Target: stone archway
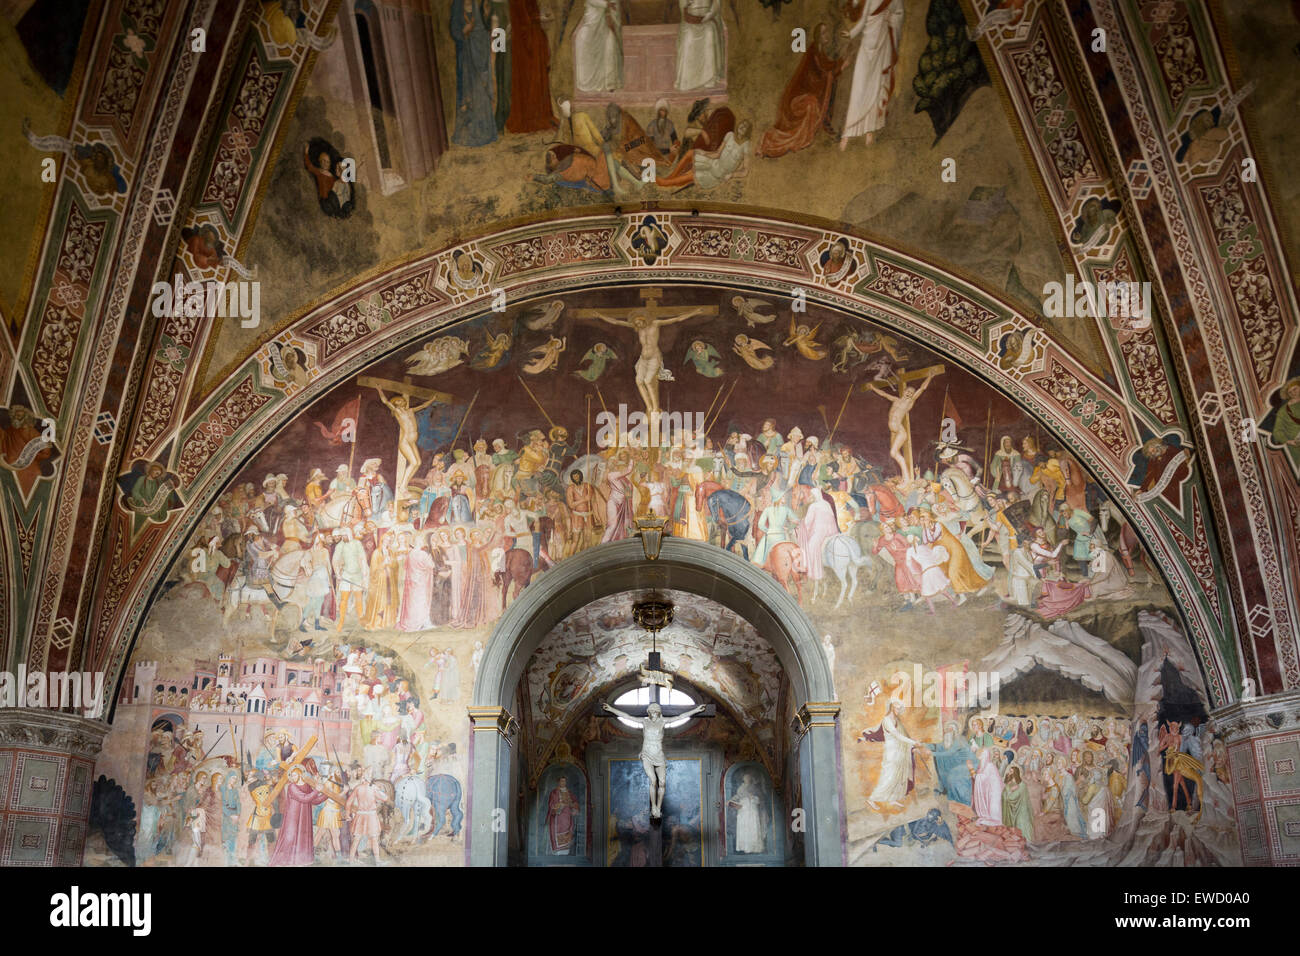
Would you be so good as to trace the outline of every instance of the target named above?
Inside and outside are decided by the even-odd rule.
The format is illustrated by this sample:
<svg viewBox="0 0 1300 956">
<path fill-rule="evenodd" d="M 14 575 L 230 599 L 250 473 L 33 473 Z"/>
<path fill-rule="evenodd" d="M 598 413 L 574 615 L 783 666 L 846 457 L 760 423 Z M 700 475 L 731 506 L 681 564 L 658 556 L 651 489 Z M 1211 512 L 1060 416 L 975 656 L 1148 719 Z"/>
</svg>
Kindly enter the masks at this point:
<svg viewBox="0 0 1300 956">
<path fill-rule="evenodd" d="M 499 866 L 507 863 L 508 833 L 501 830 L 498 809 L 512 807 L 512 741 L 519 724 L 509 710 L 516 686 L 531 655 L 554 625 L 579 608 L 607 594 L 639 588 L 672 588 L 708 597 L 747 618 L 774 649 L 790 679 L 796 702 L 797 750 L 803 789 L 806 864 L 811 865 L 843 865 L 843 824 L 838 713 L 830 669 L 811 621 L 779 583 L 764 571 L 730 553 L 705 543 L 667 538 L 656 561 L 646 561 L 639 540 L 626 540 L 598 546 L 567 560 L 523 591 L 499 620 L 484 651 L 469 712 L 474 731 L 470 745 L 470 782 L 467 863 L 478 866 Z"/>
</svg>

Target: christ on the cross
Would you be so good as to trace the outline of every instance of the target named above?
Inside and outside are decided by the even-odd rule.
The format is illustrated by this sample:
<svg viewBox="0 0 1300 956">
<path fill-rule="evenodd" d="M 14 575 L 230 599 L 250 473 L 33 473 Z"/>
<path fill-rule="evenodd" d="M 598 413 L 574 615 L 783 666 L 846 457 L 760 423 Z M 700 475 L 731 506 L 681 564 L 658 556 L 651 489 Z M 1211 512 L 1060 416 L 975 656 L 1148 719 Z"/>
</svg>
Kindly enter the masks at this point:
<svg viewBox="0 0 1300 956">
<path fill-rule="evenodd" d="M 642 351 L 635 367 L 635 379 L 638 390 L 645 402 L 647 415 L 652 415 L 660 411 L 659 398 L 659 387 L 660 373 L 663 368 L 663 358 L 659 344 L 660 330 L 663 326 L 682 322 L 710 310 L 710 307 L 698 307 L 672 318 L 654 318 L 651 314 L 638 310 L 632 310 L 627 320 L 612 317 L 594 309 L 583 311 L 609 324 L 631 328 L 637 332 Z"/>
<path fill-rule="evenodd" d="M 640 758 L 645 772 L 650 782 L 652 819 L 660 819 L 666 784 L 666 759 L 663 748 L 663 742 L 666 720 L 658 703 L 650 703 L 646 709 L 646 717 L 638 717 L 624 712 L 605 702 L 601 705 L 604 711 L 628 721 L 642 729 L 643 737 Z M 691 717 L 706 710 L 707 704 L 698 706 L 669 718 L 674 721 Z"/>
</svg>

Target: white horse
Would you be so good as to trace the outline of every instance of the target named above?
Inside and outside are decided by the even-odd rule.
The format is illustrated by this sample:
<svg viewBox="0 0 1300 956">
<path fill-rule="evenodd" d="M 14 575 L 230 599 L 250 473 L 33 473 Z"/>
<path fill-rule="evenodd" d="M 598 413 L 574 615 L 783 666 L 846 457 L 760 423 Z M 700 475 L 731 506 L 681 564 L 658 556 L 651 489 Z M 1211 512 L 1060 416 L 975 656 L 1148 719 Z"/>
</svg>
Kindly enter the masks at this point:
<svg viewBox="0 0 1300 956">
<path fill-rule="evenodd" d="M 271 569 L 272 588 L 277 598 L 287 604 L 292 604 L 298 608 L 300 619 L 307 602 L 299 586 L 310 574 L 311 551 L 299 550 L 280 555 L 274 562 Z M 224 618 L 227 623 L 237 611 L 243 608 L 246 616 L 251 616 L 253 606 L 261 606 L 268 617 L 268 637 L 274 641 L 279 610 L 263 586 L 249 586 L 243 572 L 235 574 L 226 590 Z"/>
<path fill-rule="evenodd" d="M 850 605 L 858 584 L 857 569 L 863 566 L 871 567 L 874 562 L 872 555 L 863 553 L 856 540 L 848 534 L 841 533 L 830 538 L 823 545 L 822 557 L 823 565 L 834 572 L 840 583 L 840 593 L 834 607 L 839 608 L 847 596 Z M 826 578 L 825 576 L 814 583 L 814 598 L 815 600 Z M 873 587 L 875 578 L 874 571 L 872 577 Z"/>
<path fill-rule="evenodd" d="M 331 498 L 315 508 L 315 526 L 318 531 L 329 531 L 342 526 L 351 524 L 357 512 L 358 502 L 352 493 L 345 496 Z"/>
</svg>

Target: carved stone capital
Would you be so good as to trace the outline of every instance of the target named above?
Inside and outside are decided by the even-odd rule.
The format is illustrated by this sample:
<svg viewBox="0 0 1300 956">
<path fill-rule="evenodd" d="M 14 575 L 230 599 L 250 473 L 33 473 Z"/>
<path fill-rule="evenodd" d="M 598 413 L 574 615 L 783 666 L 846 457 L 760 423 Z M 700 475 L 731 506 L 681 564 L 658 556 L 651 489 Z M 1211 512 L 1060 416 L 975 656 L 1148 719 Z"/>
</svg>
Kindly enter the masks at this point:
<svg viewBox="0 0 1300 956">
<path fill-rule="evenodd" d="M 519 731 L 520 725 L 517 719 L 502 707 L 498 706 L 480 706 L 468 708 L 468 714 L 475 732 L 494 732 L 498 733 L 509 742 Z"/>
<path fill-rule="evenodd" d="M 1264 734 L 1300 727 L 1300 691 L 1290 691 L 1246 701 L 1239 701 L 1211 713 L 1216 734 L 1227 742 Z"/>
<path fill-rule="evenodd" d="M 792 724 L 792 732 L 796 737 L 800 737 L 813 727 L 822 726 L 834 727 L 838 716 L 842 708 L 839 701 L 816 702 L 808 701 L 797 709 Z"/>
<path fill-rule="evenodd" d="M 0 709 L 0 748 L 20 748 L 66 754 L 94 760 L 101 751 L 103 740 L 110 726 L 105 722 L 52 711 L 21 708 L 17 709 Z"/>
</svg>

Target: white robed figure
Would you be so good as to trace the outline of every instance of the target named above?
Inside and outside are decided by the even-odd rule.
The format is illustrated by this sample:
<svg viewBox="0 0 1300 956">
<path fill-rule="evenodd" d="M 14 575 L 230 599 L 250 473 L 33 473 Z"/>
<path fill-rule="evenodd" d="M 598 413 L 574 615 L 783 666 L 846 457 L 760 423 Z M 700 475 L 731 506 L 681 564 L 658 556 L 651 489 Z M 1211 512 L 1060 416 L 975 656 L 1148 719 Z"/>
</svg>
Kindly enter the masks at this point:
<svg viewBox="0 0 1300 956">
<path fill-rule="evenodd" d="M 766 849 L 766 828 L 762 812 L 762 796 L 754 773 L 746 772 L 741 783 L 733 797 L 728 801 L 729 805 L 736 809 L 736 839 L 735 848 L 738 853 L 763 853 Z"/>
<path fill-rule="evenodd" d="M 858 740 L 885 743 L 884 754 L 876 786 L 868 798 L 868 806 L 877 810 L 884 806 L 900 807 L 909 793 L 914 789 L 915 767 L 913 749 L 921 747 L 920 743 L 906 734 L 899 718 L 903 705 L 901 701 L 893 699 L 885 716 L 878 727 L 872 730 L 863 731 Z"/>
<path fill-rule="evenodd" d="M 857 39 L 858 45 L 854 61 L 849 101 L 840 148 L 845 148 L 849 139 L 866 135 L 868 144 L 873 141 L 875 131 L 884 126 L 888 105 L 894 91 L 904 9 L 903 0 L 867 0 L 862 17 L 845 35 L 849 39 Z"/>
<path fill-rule="evenodd" d="M 721 0 L 680 0 L 681 18 L 677 40 L 675 88 L 679 90 L 694 90 L 719 85 L 724 78 L 725 51 L 721 13 Z"/>
<path fill-rule="evenodd" d="M 624 84 L 622 40 L 621 36 L 622 20 L 621 0 L 584 0 L 585 4 L 582 18 L 574 33 L 575 85 L 579 91 L 610 91 L 620 89 Z"/>
</svg>

